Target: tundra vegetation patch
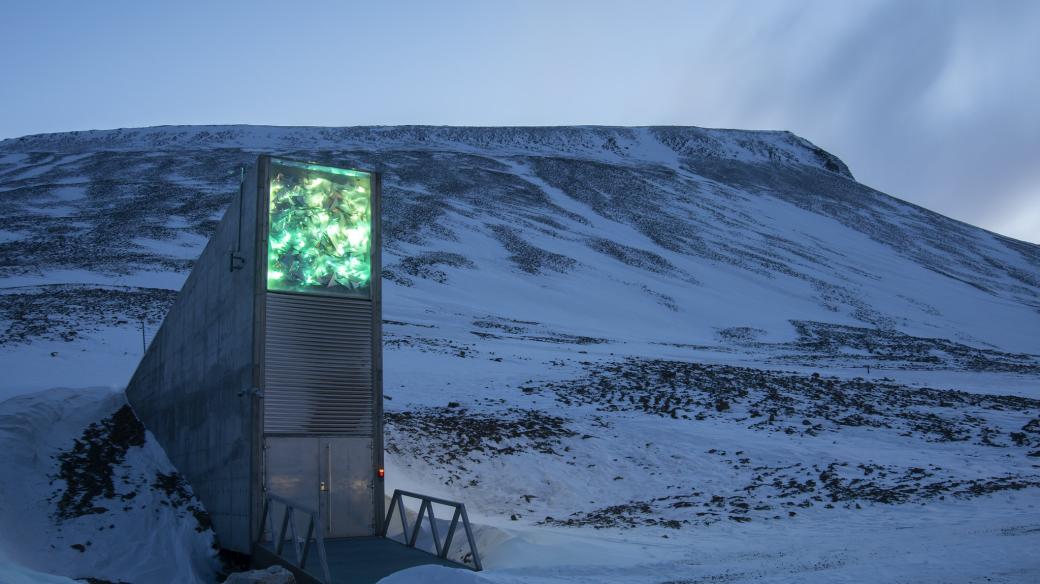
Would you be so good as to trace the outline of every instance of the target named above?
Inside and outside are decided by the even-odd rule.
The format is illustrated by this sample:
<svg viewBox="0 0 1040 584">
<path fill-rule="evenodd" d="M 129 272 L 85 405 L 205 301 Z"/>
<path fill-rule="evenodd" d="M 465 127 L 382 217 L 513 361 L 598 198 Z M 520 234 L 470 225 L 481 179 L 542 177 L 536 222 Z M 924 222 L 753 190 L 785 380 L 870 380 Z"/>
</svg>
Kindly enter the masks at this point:
<svg viewBox="0 0 1040 584">
<path fill-rule="evenodd" d="M 521 387 L 526 393 L 549 392 L 565 406 L 591 405 L 604 412 L 629 411 L 696 422 L 710 418 L 730 421 L 757 430 L 814 436 L 854 427 L 865 427 L 933 442 L 970 441 L 983 445 L 1020 448 L 1040 446 L 1040 437 L 1018 438 L 1031 418 L 1029 412 L 1040 411 L 1040 400 L 1022 397 L 978 394 L 960 391 L 907 386 L 888 379 L 845 378 L 750 368 L 654 359 L 631 358 L 624 361 L 601 364 L 587 363 L 582 377 Z"/>
<path fill-rule="evenodd" d="M 722 491 L 694 484 L 668 486 L 673 493 L 574 513 L 564 518 L 547 517 L 539 523 L 562 526 L 592 528 L 655 526 L 679 529 L 688 526 L 705 526 L 722 521 L 745 522 L 789 519 L 810 508 L 862 510 L 867 506 L 879 504 L 925 504 L 950 499 L 968 499 L 1001 492 L 1040 487 L 1040 472 L 1025 475 L 1010 473 L 990 477 L 966 479 L 958 476 L 957 469 L 949 469 L 934 465 L 919 467 L 871 464 L 852 464 L 842 461 L 810 465 L 798 462 L 783 466 L 755 466 L 745 456 L 740 463 L 749 473 L 746 484 Z"/>
<path fill-rule="evenodd" d="M 175 471 L 168 473 L 157 471 L 153 475 L 145 476 L 126 466 L 128 452 L 145 446 L 146 436 L 145 429 L 128 404 L 124 405 L 111 415 L 87 426 L 79 438 L 74 439 L 72 446 L 56 454 L 57 471 L 51 478 L 51 484 L 59 487 L 49 496 L 54 508 L 53 519 L 60 523 L 91 515 L 116 515 L 138 504 L 142 490 L 153 491 L 161 496 L 150 500 L 174 510 L 178 517 L 190 516 L 194 518 L 197 532 L 201 533 L 212 529 L 211 519 L 182 476 Z"/>
<path fill-rule="evenodd" d="M 33 287 L 0 293 L 0 346 L 31 343 L 38 340 L 56 340 L 71 342 L 103 330 L 113 328 L 138 329 L 142 320 L 149 326 L 155 326 L 161 321 L 176 297 L 176 291 L 156 288 L 122 287 L 101 288 L 90 285 L 56 285 Z"/>
<path fill-rule="evenodd" d="M 470 477 L 479 476 L 468 467 L 493 458 L 521 454 L 561 456 L 563 447 L 560 440 L 576 435 L 568 428 L 567 419 L 536 410 L 509 408 L 492 412 L 476 411 L 453 402 L 446 407 L 432 407 L 409 411 L 389 411 L 385 413 L 387 428 L 387 452 L 421 460 L 440 467 L 448 476 L 448 484 Z M 469 484 L 474 487 L 479 481 L 471 477 Z"/>
</svg>

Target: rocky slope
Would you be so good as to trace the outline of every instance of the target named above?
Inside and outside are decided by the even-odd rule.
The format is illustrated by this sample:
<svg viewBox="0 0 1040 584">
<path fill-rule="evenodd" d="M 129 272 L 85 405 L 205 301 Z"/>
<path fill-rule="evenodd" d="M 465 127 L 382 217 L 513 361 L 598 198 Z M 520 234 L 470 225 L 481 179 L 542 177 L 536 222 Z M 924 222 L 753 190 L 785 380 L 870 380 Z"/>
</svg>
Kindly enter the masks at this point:
<svg viewBox="0 0 1040 584">
<path fill-rule="evenodd" d="M 1023 553 L 1040 534 L 1040 249 L 950 219 L 858 184 L 842 161 L 792 133 L 674 128 L 445 128 L 441 127 L 281 128 L 227 126 L 152 128 L 33 136 L 0 142 L 0 362 L 7 394 L 60 385 L 124 384 L 149 337 L 238 186 L 239 169 L 261 152 L 378 170 L 384 173 L 385 343 L 389 485 L 416 487 L 466 501 L 486 529 L 487 578 L 530 581 L 766 581 L 782 572 L 809 582 L 853 578 L 884 557 L 893 575 L 1014 582 L 1040 571 Z M 943 558 L 943 569 L 915 571 L 910 543 L 896 525 L 911 525 L 932 542 L 916 550 Z M 603 552 L 562 558 L 546 553 L 546 540 Z M 781 539 L 818 540 L 816 551 L 786 548 Z M 733 562 L 701 562 L 707 549 L 721 557 Z M 757 569 L 738 570 L 755 553 Z"/>
</svg>

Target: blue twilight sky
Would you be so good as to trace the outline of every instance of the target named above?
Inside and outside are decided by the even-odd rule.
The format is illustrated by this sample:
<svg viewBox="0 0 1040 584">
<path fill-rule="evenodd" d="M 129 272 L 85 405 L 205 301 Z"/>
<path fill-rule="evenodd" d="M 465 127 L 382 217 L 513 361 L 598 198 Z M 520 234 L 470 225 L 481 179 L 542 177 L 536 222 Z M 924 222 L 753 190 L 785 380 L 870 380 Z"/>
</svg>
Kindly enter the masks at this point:
<svg viewBox="0 0 1040 584">
<path fill-rule="evenodd" d="M 950 216 L 1022 239 L 1040 243 L 1040 2 L 1028 0 L 921 0 L 611 1 L 241 2 L 51 1 L 5 2 L 0 40 L 0 138 L 45 132 L 172 124 L 265 124 L 298 125 L 418 124 L 482 125 L 661 124 L 791 130 L 841 157 L 861 182 Z"/>
</svg>

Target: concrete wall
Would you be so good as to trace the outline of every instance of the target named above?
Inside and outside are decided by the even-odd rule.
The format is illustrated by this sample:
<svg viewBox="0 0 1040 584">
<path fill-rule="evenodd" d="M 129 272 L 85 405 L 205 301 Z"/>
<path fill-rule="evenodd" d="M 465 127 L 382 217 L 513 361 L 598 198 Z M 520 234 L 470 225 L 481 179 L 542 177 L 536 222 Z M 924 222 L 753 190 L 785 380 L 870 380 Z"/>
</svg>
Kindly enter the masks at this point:
<svg viewBox="0 0 1040 584">
<path fill-rule="evenodd" d="M 221 547 L 250 554 L 250 513 L 255 505 L 252 491 L 257 452 L 255 419 L 259 410 L 258 399 L 249 392 L 255 385 L 255 305 L 258 288 L 257 233 L 257 172 L 248 170 L 242 196 L 233 202 L 195 266 L 127 387 L 127 396 L 138 417 L 156 437 L 176 467 L 189 482 L 211 516 Z M 230 271 L 230 253 L 239 247 L 244 261 L 240 270 Z"/>
</svg>

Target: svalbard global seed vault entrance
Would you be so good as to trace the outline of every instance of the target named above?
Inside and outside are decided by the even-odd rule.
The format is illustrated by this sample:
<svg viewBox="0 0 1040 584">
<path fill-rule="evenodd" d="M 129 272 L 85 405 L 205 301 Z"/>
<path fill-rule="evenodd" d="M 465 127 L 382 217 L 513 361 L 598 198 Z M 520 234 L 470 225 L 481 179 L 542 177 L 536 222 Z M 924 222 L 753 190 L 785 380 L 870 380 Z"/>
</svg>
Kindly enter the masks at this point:
<svg viewBox="0 0 1040 584">
<path fill-rule="evenodd" d="M 364 581 L 365 566 L 350 565 L 351 577 L 335 577 L 337 563 L 399 562 L 401 566 L 367 566 L 373 577 L 408 565 L 446 560 L 456 523 L 461 515 L 471 548 L 472 535 L 464 509 L 459 504 L 396 492 L 390 510 L 399 512 L 405 542 L 414 546 L 426 509 L 434 503 L 456 505 L 455 522 L 443 543 L 434 535 L 436 558 L 386 540 L 388 516 L 384 518 L 380 260 L 380 174 L 260 155 L 256 164 L 245 171 L 239 192 L 192 271 L 128 385 L 126 396 L 140 419 L 153 434 L 209 512 L 221 547 L 265 561 L 285 563 L 303 577 L 326 581 Z M 424 502 L 409 528 L 401 499 L 411 495 Z M 371 547 L 384 541 L 394 548 L 389 552 Z M 367 547 L 343 550 L 344 541 Z"/>
</svg>

